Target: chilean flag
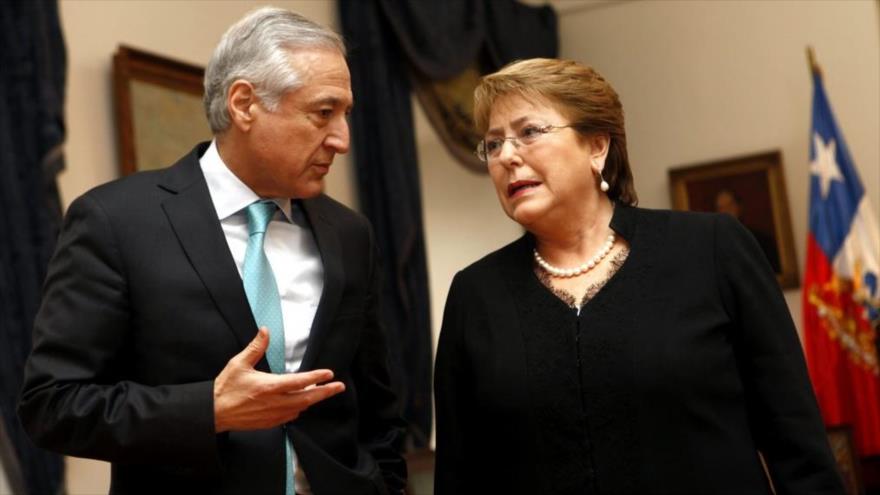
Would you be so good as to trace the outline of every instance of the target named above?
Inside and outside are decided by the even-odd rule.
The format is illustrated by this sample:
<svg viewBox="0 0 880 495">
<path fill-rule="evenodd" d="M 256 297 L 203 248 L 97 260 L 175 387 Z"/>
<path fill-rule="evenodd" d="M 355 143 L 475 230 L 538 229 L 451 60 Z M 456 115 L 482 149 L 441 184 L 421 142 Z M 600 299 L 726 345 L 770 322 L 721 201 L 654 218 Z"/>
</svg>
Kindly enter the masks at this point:
<svg viewBox="0 0 880 495">
<path fill-rule="evenodd" d="M 878 362 L 878 325 L 880 321 L 880 291 L 877 286 L 880 273 L 880 236 L 877 222 L 842 135 L 834 119 L 822 82 L 821 74 L 817 69 L 813 71 L 814 88 L 812 125 L 810 139 L 810 174 L 809 232 L 807 240 L 807 256 L 802 296 L 805 350 L 810 374 L 824 420 L 827 425 L 852 425 L 857 450 L 862 457 L 880 454 L 880 366 Z"/>
</svg>

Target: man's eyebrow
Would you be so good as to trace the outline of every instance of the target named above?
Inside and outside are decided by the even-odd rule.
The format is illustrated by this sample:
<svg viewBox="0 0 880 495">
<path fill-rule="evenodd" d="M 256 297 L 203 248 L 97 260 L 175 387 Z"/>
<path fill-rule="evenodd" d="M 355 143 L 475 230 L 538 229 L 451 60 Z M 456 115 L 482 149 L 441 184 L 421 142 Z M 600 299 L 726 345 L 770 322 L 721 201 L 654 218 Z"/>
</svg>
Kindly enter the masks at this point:
<svg viewBox="0 0 880 495">
<path fill-rule="evenodd" d="M 329 105 L 334 107 L 343 105 L 347 105 L 346 111 L 350 111 L 354 104 L 338 97 L 332 96 L 327 96 L 313 101 L 312 105 L 315 106 Z"/>
</svg>

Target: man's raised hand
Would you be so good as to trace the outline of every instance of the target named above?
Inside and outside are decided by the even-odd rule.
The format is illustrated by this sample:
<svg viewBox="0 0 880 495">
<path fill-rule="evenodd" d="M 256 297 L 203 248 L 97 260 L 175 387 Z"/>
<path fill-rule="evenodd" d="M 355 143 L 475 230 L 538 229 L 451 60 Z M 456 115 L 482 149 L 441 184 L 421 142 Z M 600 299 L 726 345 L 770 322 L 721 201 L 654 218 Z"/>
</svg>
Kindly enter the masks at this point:
<svg viewBox="0 0 880 495">
<path fill-rule="evenodd" d="M 324 369 L 299 373 L 279 374 L 264 373 L 253 368 L 264 355 L 269 343 L 269 333 L 265 327 L 261 327 L 256 336 L 242 351 L 231 359 L 214 381 L 214 404 L 215 432 L 220 433 L 226 431 L 263 429 L 272 427 L 291 421 L 310 406 L 345 390 L 344 384 L 338 381 L 326 383 L 333 378 L 333 371 Z"/>
</svg>

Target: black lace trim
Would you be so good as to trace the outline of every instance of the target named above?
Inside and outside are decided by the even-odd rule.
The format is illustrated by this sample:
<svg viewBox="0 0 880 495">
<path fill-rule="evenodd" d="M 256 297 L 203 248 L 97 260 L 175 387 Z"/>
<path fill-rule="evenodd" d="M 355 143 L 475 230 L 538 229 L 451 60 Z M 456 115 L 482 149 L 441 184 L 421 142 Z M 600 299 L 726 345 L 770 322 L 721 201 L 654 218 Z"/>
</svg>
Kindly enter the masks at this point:
<svg viewBox="0 0 880 495">
<path fill-rule="evenodd" d="M 533 269 L 537 277 L 544 286 L 567 305 L 573 309 L 582 309 L 614 276 L 624 264 L 630 252 L 628 247 L 625 246 L 616 253 L 610 262 L 611 266 L 608 271 L 606 277 L 602 280 L 589 285 L 586 289 L 578 304 L 578 298 L 573 294 L 565 290 L 553 287 L 551 278 L 547 272 L 542 269 L 535 262 Z"/>
</svg>

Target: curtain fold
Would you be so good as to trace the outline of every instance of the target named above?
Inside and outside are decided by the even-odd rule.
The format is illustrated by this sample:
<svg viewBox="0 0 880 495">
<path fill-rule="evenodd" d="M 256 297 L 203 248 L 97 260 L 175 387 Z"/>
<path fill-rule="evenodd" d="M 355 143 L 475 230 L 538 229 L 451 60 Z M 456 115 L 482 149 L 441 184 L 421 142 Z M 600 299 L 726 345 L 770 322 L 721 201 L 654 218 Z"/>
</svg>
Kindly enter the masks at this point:
<svg viewBox="0 0 880 495">
<path fill-rule="evenodd" d="M 32 325 L 39 303 L 48 260 L 53 250 L 61 219 L 61 209 L 55 178 L 64 165 L 60 150 L 65 134 L 63 119 L 66 71 L 66 55 L 57 4 L 54 0 L 6 0 L 0 4 L 0 126 L 0 290 L 0 410 L 6 431 L 14 448 L 28 492 L 32 494 L 54 494 L 63 490 L 63 461 L 61 457 L 36 448 L 23 431 L 15 413 L 25 360 L 30 350 Z"/>
<path fill-rule="evenodd" d="M 488 69 L 492 71 L 498 70 L 504 65 L 515 60 L 542 57 L 554 58 L 558 56 L 558 25 L 556 13 L 550 6 L 528 6 L 512 0 L 485 0 L 486 10 L 486 47 L 491 65 Z"/>
<path fill-rule="evenodd" d="M 352 138 L 359 199 L 362 211 L 373 223 L 383 267 L 382 314 L 388 329 L 392 363 L 393 382 L 401 398 L 409 428 L 407 438 L 408 448 L 419 448 L 428 445 L 431 425 L 431 350 L 427 269 L 414 130 L 405 61 L 387 23 L 372 1 L 342 1 L 340 15 L 344 33 L 349 43 L 349 59 L 356 110 L 352 114 Z"/>
<path fill-rule="evenodd" d="M 484 43 L 485 33 L 485 9 L 484 2 L 471 0 L 451 0 L 435 1 L 413 0 L 376 0 L 381 13 L 388 21 L 394 32 L 394 42 L 401 47 L 407 58 L 409 64 L 431 79 L 447 79 L 461 72 L 476 59 Z"/>
<path fill-rule="evenodd" d="M 555 57 L 558 50 L 556 18 L 553 8 L 524 6 L 512 0 L 445 0 L 441 2 L 418 0 L 339 0 L 339 16 L 343 34 L 349 49 L 349 60 L 355 104 L 351 125 L 354 160 L 360 206 L 374 226 L 384 267 L 383 315 L 388 325 L 395 385 L 404 402 L 404 415 L 410 425 L 408 448 L 413 449 L 428 447 L 432 422 L 431 381 L 432 358 L 428 280 L 419 173 L 410 95 L 410 72 L 414 70 L 429 79 L 439 80 L 452 78 L 477 62 L 487 70 L 494 70 L 515 59 L 539 56 Z"/>
</svg>

